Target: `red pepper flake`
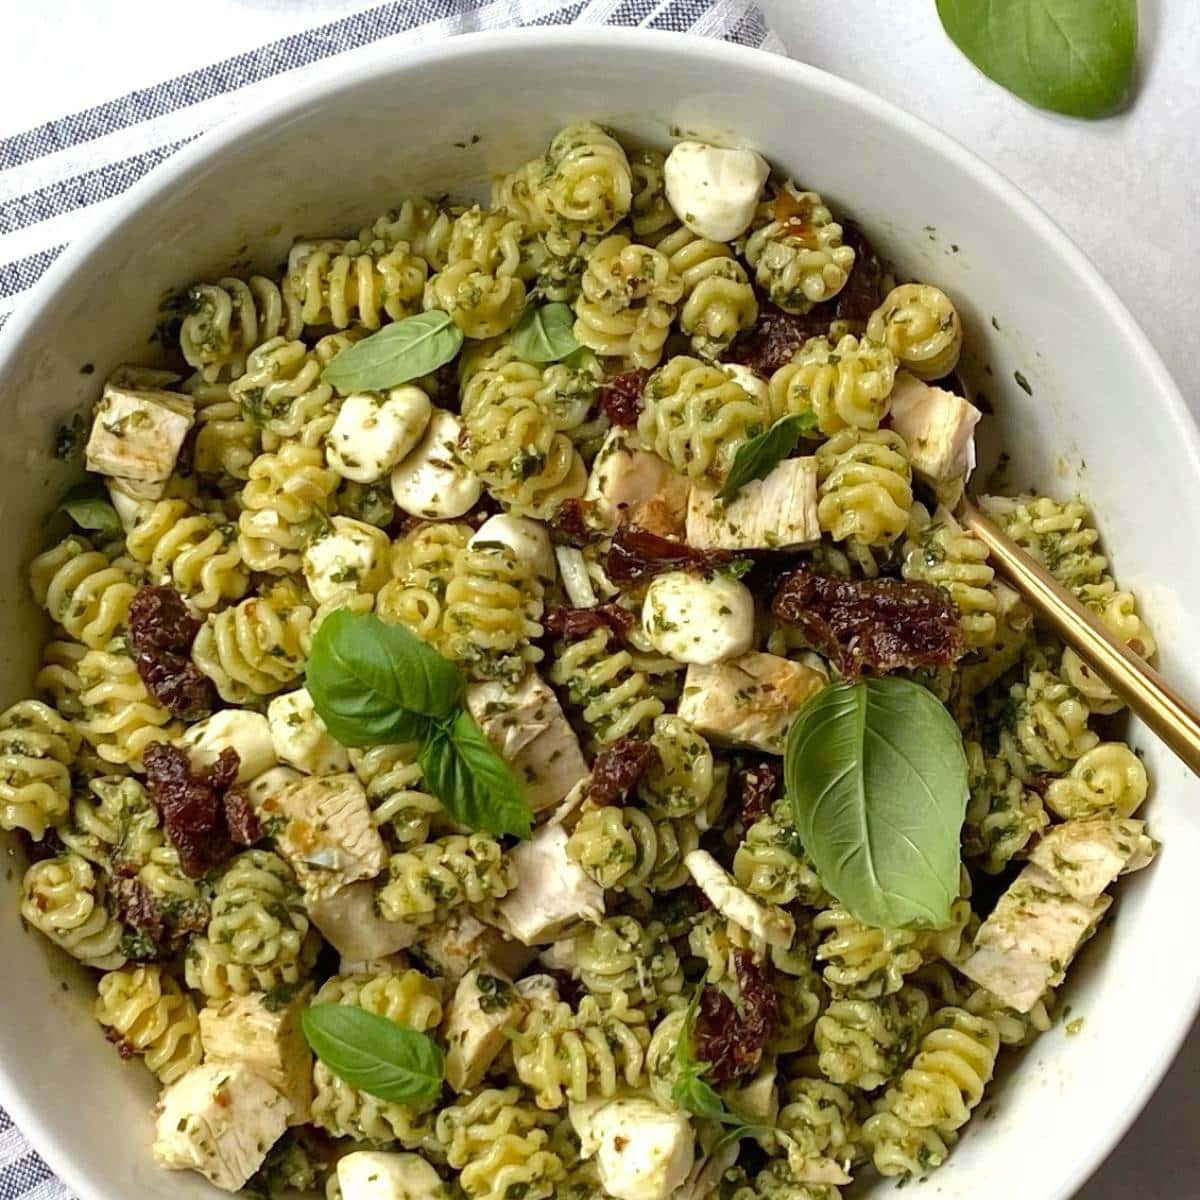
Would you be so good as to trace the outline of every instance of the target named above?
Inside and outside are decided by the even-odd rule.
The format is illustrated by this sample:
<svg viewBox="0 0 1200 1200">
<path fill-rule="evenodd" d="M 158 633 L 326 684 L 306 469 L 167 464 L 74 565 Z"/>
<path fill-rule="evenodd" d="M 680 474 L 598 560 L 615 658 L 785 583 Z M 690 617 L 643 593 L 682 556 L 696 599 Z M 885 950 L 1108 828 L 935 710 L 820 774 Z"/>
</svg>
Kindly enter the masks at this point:
<svg viewBox="0 0 1200 1200">
<path fill-rule="evenodd" d="M 618 586 L 634 585 L 659 574 L 676 570 L 711 571 L 730 562 L 736 557 L 733 553 L 724 551 L 700 551 L 680 542 L 665 538 L 639 527 L 621 527 L 614 536 L 606 561 L 606 574 Z"/>
<path fill-rule="evenodd" d="M 179 593 L 170 586 L 147 586 L 139 589 L 129 605 L 129 632 L 134 647 L 137 670 L 149 693 L 174 715 L 187 720 L 196 720 L 210 712 L 215 701 L 213 684 L 190 659 L 192 644 L 201 624 L 190 612 Z"/>
<path fill-rule="evenodd" d="M 778 1024 L 778 1003 L 775 993 L 762 970 L 748 950 L 734 950 L 733 957 L 738 986 L 738 995 L 736 1004 L 722 989 L 710 985 L 702 992 L 692 1036 L 695 1058 L 707 1064 L 706 1078 L 717 1085 L 754 1073 L 760 1064 L 764 1050 Z"/>
<path fill-rule="evenodd" d="M 178 852 L 182 871 L 192 877 L 197 877 L 228 859 L 233 853 L 234 843 L 225 802 L 227 793 L 236 779 L 240 763 L 237 751 L 230 747 L 223 749 L 212 766 L 206 770 L 193 770 L 189 756 L 184 749 L 165 742 L 153 742 L 142 754 L 149 798 L 160 813 L 167 837 Z M 240 812 L 242 800 L 234 800 L 234 822 L 239 824 L 239 832 L 246 831 Z"/>
<path fill-rule="evenodd" d="M 964 652 L 959 611 L 944 591 L 923 581 L 855 580 L 815 573 L 805 566 L 788 575 L 776 593 L 771 607 L 777 616 L 798 626 L 813 647 L 830 659 L 847 679 L 901 669 L 929 668 L 954 663 Z"/>
<path fill-rule="evenodd" d="M 731 780 L 731 792 L 744 826 L 748 827 L 769 814 L 773 802 L 780 792 L 783 776 L 781 760 L 763 757 L 750 762 L 735 771 Z"/>
<path fill-rule="evenodd" d="M 598 402 L 612 424 L 622 426 L 635 426 L 642 409 L 645 385 L 650 374 L 650 370 L 638 368 L 611 378 L 600 385 L 597 391 Z"/>
<path fill-rule="evenodd" d="M 612 743 L 598 754 L 592 766 L 592 778 L 588 787 L 586 799 L 591 804 L 599 806 L 608 805 L 622 801 L 647 772 L 661 761 L 656 748 L 645 740 L 627 735 Z"/>
<path fill-rule="evenodd" d="M 569 638 L 582 638 L 599 628 L 607 628 L 622 638 L 626 636 L 635 623 L 635 616 L 631 611 L 616 604 L 608 603 L 591 607 L 577 608 L 561 608 L 551 611 L 543 620 L 546 631 L 554 635 Z"/>
</svg>

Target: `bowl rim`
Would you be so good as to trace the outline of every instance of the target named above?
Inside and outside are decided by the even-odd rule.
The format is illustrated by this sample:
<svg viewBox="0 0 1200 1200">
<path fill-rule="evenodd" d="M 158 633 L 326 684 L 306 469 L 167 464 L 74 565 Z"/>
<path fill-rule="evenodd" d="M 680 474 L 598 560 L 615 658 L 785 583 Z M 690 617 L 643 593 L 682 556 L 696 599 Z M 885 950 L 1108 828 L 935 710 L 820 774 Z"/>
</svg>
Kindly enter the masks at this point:
<svg viewBox="0 0 1200 1200">
<path fill-rule="evenodd" d="M 118 197 L 104 220 L 88 224 L 36 283 L 0 334 L 0 380 L 20 355 L 23 339 L 37 326 L 61 289 L 111 239 L 127 234 L 142 212 L 169 190 L 181 186 L 233 144 L 282 120 L 325 103 L 338 94 L 413 69 L 448 60 L 465 60 L 518 49 L 530 55 L 569 48 L 574 54 L 617 48 L 659 49 L 719 68 L 727 64 L 748 65 L 781 81 L 799 80 L 857 107 L 870 119 L 899 128 L 934 154 L 947 158 L 1035 229 L 1075 277 L 1096 296 L 1129 347 L 1173 427 L 1176 439 L 1194 474 L 1200 477 L 1200 429 L 1155 346 L 1096 266 L 1049 214 L 1017 185 L 952 136 L 862 86 L 787 55 L 711 37 L 649 29 L 578 25 L 546 29 L 522 28 L 461 34 L 413 47 L 375 44 L 327 76 L 280 94 L 255 110 L 224 120 L 172 155 Z M 1067 1200 L 1095 1173 L 1138 1118 L 1182 1047 L 1200 1009 L 1200 975 L 1189 1000 L 1165 1034 L 1119 1115 L 1096 1139 L 1090 1152 L 1060 1178 L 1058 1189 L 1044 1200 Z M 40 1114 L 41 1106 L 16 1088 L 0 1056 L 0 1104 L 50 1169 L 80 1200 L 110 1200 L 75 1163 L 68 1144 L 52 1132 Z"/>
</svg>

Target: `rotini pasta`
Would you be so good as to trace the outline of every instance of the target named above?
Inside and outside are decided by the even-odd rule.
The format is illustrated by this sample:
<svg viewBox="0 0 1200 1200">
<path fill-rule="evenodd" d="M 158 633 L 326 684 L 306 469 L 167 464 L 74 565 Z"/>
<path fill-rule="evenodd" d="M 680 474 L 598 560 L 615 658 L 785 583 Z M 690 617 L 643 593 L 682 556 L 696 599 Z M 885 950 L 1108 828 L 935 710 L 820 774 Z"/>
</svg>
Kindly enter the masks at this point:
<svg viewBox="0 0 1200 1200">
<path fill-rule="evenodd" d="M 23 829 L 33 840 L 40 841 L 48 829 L 67 817 L 72 787 L 70 770 L 80 746 L 80 733 L 53 709 L 35 699 L 17 702 L 0 715 L 0 828 L 7 830 Z"/>
<path fill-rule="evenodd" d="M 962 327 L 957 311 L 945 293 L 930 285 L 909 283 L 894 288 L 868 319 L 866 334 L 872 341 L 886 346 L 904 369 L 923 380 L 936 380 L 950 374 L 957 365 L 962 347 Z"/>
<path fill-rule="evenodd" d="M 845 429 L 876 430 L 887 414 L 896 371 L 896 361 L 889 348 L 865 337 L 861 340 L 847 333 L 835 343 L 823 337 L 807 341 L 789 363 L 778 369 L 770 378 L 771 420 L 787 415 L 812 413 L 822 434 L 831 436 Z"/>
<path fill-rule="evenodd" d="M 137 1053 L 164 1084 L 169 1084 L 201 1061 L 202 1051 L 197 1013 L 192 998 L 181 990 L 178 983 L 157 966 L 140 966 L 111 971 L 99 979 L 95 1017 L 124 1054 Z"/>
<path fill-rule="evenodd" d="M 889 431 L 862 432 L 846 430 L 835 435 L 818 449 L 819 484 L 818 517 L 821 528 L 835 540 L 874 546 L 888 545 L 903 533 L 908 524 L 912 498 L 912 475 L 903 439 Z"/>
</svg>

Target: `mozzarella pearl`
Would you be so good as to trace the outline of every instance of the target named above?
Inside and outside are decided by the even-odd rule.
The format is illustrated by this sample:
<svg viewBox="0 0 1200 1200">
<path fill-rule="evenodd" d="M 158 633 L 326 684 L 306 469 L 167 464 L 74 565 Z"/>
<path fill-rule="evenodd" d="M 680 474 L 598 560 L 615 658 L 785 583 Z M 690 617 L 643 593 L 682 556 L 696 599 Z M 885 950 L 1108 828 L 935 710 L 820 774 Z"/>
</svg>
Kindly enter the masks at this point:
<svg viewBox="0 0 1200 1200">
<path fill-rule="evenodd" d="M 511 550 L 519 562 L 531 566 L 537 575 L 544 580 L 553 581 L 556 572 L 554 551 L 544 525 L 540 522 L 529 518 L 503 513 L 491 517 L 483 523 L 467 544 L 472 547 L 489 544 L 499 544 Z"/>
<path fill-rule="evenodd" d="M 681 663 L 709 665 L 740 656 L 752 647 L 754 632 L 754 602 L 751 592 L 740 582 L 721 575 L 705 578 L 679 570 L 659 576 L 650 584 L 644 601 L 642 618 L 645 631 L 652 645 L 662 653 Z"/>
<path fill-rule="evenodd" d="M 664 171 L 666 195 L 670 206 L 689 230 L 698 236 L 719 241 L 732 241 L 745 232 L 753 219 L 761 191 L 769 173 L 768 163 L 752 150 L 721 148 L 694 141 L 682 141 L 675 146 L 666 159 Z"/>
<path fill-rule="evenodd" d="M 481 481 L 462 461 L 458 453 L 461 426 L 457 416 L 445 410 L 435 409 L 420 442 L 392 472 L 391 485 L 396 505 L 410 515 L 432 519 L 456 518 L 471 510 L 483 491 Z"/>
<path fill-rule="evenodd" d="M 373 526 L 347 517 L 333 517 L 331 531 L 310 544 L 303 555 L 302 567 L 310 592 L 320 605 L 348 591 L 374 592 L 387 580 L 389 540 L 384 532 Z"/>
<path fill-rule="evenodd" d="M 181 744 L 188 750 L 193 769 L 209 768 L 214 764 L 221 750 L 231 746 L 239 755 L 239 769 L 236 779 L 238 783 L 248 782 L 276 765 L 278 761 L 268 721 L 263 714 L 244 709 L 232 708 L 222 710 L 189 728 L 181 739 Z"/>
<path fill-rule="evenodd" d="M 418 387 L 409 385 L 392 389 L 384 395 L 377 393 L 358 393 L 348 396 L 343 402 L 327 439 L 326 456 L 329 466 L 344 478 L 361 483 L 371 483 L 380 479 L 407 456 L 418 443 L 429 421 L 433 407 L 426 393 Z"/>
</svg>

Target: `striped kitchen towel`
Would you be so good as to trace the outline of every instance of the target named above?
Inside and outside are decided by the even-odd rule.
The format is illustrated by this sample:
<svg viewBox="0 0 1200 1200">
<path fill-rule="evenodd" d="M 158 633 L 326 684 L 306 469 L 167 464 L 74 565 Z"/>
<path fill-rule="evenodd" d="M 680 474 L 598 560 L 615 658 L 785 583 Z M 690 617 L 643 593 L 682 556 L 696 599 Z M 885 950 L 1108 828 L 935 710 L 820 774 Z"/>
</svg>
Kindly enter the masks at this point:
<svg viewBox="0 0 1200 1200">
<path fill-rule="evenodd" d="M 209 0 L 204 13 L 204 35 L 229 34 L 210 64 L 197 66 L 186 60 L 196 50 L 164 21 L 160 46 L 144 28 L 139 33 L 142 48 L 153 51 L 154 81 L 114 95 L 113 73 L 102 66 L 127 47 L 120 6 L 95 5 L 102 18 L 85 35 L 111 38 L 111 45 L 90 44 L 96 70 L 79 79 L 56 79 L 52 62 L 43 65 L 42 82 L 58 100 L 78 102 L 74 110 L 0 138 L 0 327 L 49 265 L 89 221 L 99 220 L 125 189 L 200 134 L 228 116 L 347 67 L 368 48 L 392 43 L 410 45 L 462 32 L 577 22 L 644 27 L 719 37 L 746 45 L 783 51 L 751 0 L 395 0 L 350 11 L 346 0 L 276 0 L 271 8 L 287 33 L 263 44 L 247 44 L 246 8 L 236 0 Z M 0 1200 L 68 1200 L 69 1194 L 0 1108 Z M 323 9 L 331 19 L 306 29 L 301 18 Z M 165 79 L 178 63 L 189 68 Z"/>
<path fill-rule="evenodd" d="M 751 0 L 399 0 L 367 7 L 311 28 L 297 29 L 266 44 L 245 46 L 246 20 L 237 0 L 215 0 L 205 8 L 205 31 L 229 29 L 228 57 L 113 97 L 109 72 L 99 69 L 80 79 L 56 80 L 51 65 L 42 77 L 57 97 L 81 98 L 78 109 L 0 138 L 0 328 L 22 297 L 87 222 L 100 219 L 122 191 L 224 117 L 347 68 L 358 54 L 389 43 L 408 46 L 460 32 L 581 23 L 636 26 L 719 37 L 746 45 L 783 50 Z M 161 48 L 143 28 L 139 34 L 143 48 L 153 50 L 153 63 L 166 74 L 187 48 L 165 26 Z M 345 12 L 346 4 L 322 0 L 275 2 L 279 21 L 295 26 L 298 15 L 326 8 Z M 126 49 L 125 31 L 113 30 L 114 53 Z M 93 59 L 103 64 L 108 56 L 99 45 Z M 120 25 L 119 9 L 113 9 L 112 25 Z M 11 1199 L 0 1182 L 0 1200 Z"/>
</svg>

